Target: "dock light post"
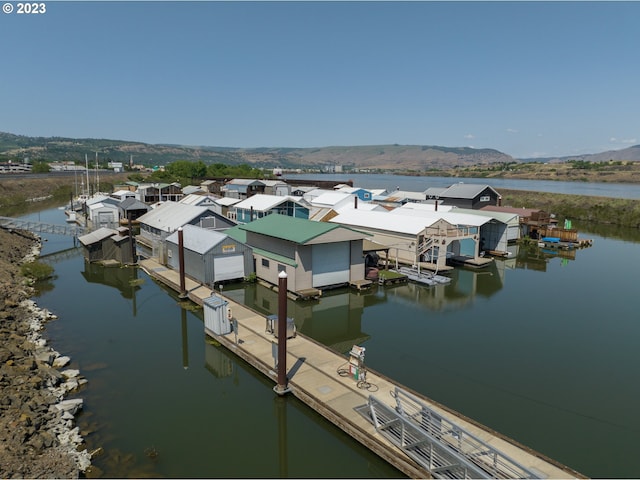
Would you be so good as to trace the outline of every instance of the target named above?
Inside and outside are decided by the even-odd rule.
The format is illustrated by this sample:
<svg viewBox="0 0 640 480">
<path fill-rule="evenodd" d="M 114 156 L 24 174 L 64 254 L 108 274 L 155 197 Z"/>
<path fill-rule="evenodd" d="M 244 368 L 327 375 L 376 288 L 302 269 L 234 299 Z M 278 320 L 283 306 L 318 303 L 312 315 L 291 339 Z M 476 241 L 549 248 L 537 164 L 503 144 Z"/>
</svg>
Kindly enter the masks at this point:
<svg viewBox="0 0 640 480">
<path fill-rule="evenodd" d="M 184 256 L 184 248 L 183 231 L 182 227 L 178 227 L 178 239 L 179 261 L 180 283 L 180 298 L 186 297 L 185 275 Z"/>
<path fill-rule="evenodd" d="M 279 273 L 278 278 L 278 328 L 277 369 L 277 384 L 273 390 L 279 395 L 284 395 L 290 391 L 287 384 L 286 370 L 287 336 L 287 274 L 284 270 Z"/>
</svg>

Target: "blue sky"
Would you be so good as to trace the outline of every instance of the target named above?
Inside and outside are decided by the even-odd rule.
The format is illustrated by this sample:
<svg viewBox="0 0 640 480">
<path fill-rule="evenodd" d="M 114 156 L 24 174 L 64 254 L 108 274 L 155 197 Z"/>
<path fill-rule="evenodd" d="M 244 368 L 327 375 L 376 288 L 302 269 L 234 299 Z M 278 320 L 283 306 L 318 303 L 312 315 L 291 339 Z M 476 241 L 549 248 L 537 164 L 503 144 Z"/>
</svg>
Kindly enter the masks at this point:
<svg viewBox="0 0 640 480">
<path fill-rule="evenodd" d="M 494 148 L 516 157 L 561 156 L 624 148 L 640 142 L 640 2 L 207 2 L 47 2 L 45 14 L 16 14 L 17 2 L 12 2 L 13 14 L 0 13 L 0 43 L 3 52 L 0 71 L 0 130 L 23 135 L 106 138 L 157 143 L 243 147 L 316 147 L 340 145 L 409 144 Z"/>
</svg>

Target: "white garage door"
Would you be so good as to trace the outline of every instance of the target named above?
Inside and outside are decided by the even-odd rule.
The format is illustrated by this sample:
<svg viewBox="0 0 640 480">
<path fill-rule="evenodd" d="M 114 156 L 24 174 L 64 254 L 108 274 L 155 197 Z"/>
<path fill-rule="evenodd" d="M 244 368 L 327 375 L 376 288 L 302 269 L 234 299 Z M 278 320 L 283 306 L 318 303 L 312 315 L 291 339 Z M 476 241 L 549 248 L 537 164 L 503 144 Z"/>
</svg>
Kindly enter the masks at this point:
<svg viewBox="0 0 640 480">
<path fill-rule="evenodd" d="M 214 281 L 218 282 L 219 281 L 244 278 L 244 259 L 243 255 L 227 255 L 214 258 Z"/>
<path fill-rule="evenodd" d="M 350 262 L 350 246 L 349 242 L 341 242 L 336 243 L 313 245 L 312 254 L 313 287 L 318 288 L 331 285 L 346 283 L 349 281 Z"/>
</svg>

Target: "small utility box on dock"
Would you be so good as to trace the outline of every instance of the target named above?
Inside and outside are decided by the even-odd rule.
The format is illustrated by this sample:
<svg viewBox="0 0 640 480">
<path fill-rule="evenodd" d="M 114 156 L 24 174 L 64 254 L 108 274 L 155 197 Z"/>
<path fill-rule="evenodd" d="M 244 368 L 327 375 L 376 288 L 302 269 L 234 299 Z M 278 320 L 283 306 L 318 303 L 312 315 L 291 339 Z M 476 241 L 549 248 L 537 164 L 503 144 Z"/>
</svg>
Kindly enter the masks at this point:
<svg viewBox="0 0 640 480">
<path fill-rule="evenodd" d="M 365 348 L 355 345 L 354 344 L 349 354 L 349 374 L 356 380 L 360 380 L 364 378 L 365 371 L 364 364 Z"/>
<path fill-rule="evenodd" d="M 226 335 L 232 331 L 231 324 L 231 310 L 228 301 L 216 295 L 211 295 L 211 296 L 203 300 L 204 314 L 205 328 L 217 335 Z"/>
<path fill-rule="evenodd" d="M 278 335 L 278 315 L 270 315 L 266 317 L 266 333 L 273 334 L 276 338 Z M 287 338 L 294 338 L 297 333 L 296 327 L 293 318 L 287 317 L 287 325 L 286 330 L 287 334 Z"/>
</svg>

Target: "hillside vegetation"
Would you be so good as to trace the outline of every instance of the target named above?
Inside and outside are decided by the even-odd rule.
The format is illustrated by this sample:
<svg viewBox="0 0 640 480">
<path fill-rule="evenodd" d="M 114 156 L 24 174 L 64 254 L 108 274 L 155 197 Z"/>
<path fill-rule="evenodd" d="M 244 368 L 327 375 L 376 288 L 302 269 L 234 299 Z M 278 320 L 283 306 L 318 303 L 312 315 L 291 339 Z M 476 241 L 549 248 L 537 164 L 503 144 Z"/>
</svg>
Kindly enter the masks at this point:
<svg viewBox="0 0 640 480">
<path fill-rule="evenodd" d="M 222 166 L 237 167 L 245 165 L 251 169 L 271 170 L 278 168 L 311 172 L 379 173 L 394 173 L 408 175 L 431 175 L 456 177 L 515 178 L 573 181 L 640 182 L 640 144 L 621 150 L 569 157 L 519 160 L 495 149 L 417 145 L 332 146 L 315 148 L 248 148 L 170 145 L 103 139 L 80 139 L 56 137 L 29 137 L 0 132 L 0 162 L 23 162 L 26 158 L 37 168 L 46 171 L 44 162 L 67 161 L 84 164 L 86 157 L 92 166 L 97 159 L 105 169 L 108 161 L 121 162 L 127 167 L 130 162 L 148 168 L 159 167 L 182 161 L 202 164 L 208 170 L 213 164 L 218 171 Z"/>
<path fill-rule="evenodd" d="M 83 164 L 86 155 L 93 162 L 97 151 L 100 162 L 115 161 L 128 165 L 129 161 L 149 167 L 165 165 L 179 160 L 202 161 L 207 164 L 239 165 L 245 163 L 255 168 L 322 169 L 340 165 L 343 169 L 390 170 L 400 169 L 419 172 L 450 167 L 513 161 L 513 157 L 492 149 L 477 149 L 466 147 L 452 147 L 413 145 L 342 146 L 315 148 L 242 148 L 199 146 L 161 145 L 103 139 L 79 139 L 55 137 L 29 137 L 0 132 L 0 161 L 11 161 L 22 162 L 26 157 L 33 161 L 72 161 Z"/>
</svg>

